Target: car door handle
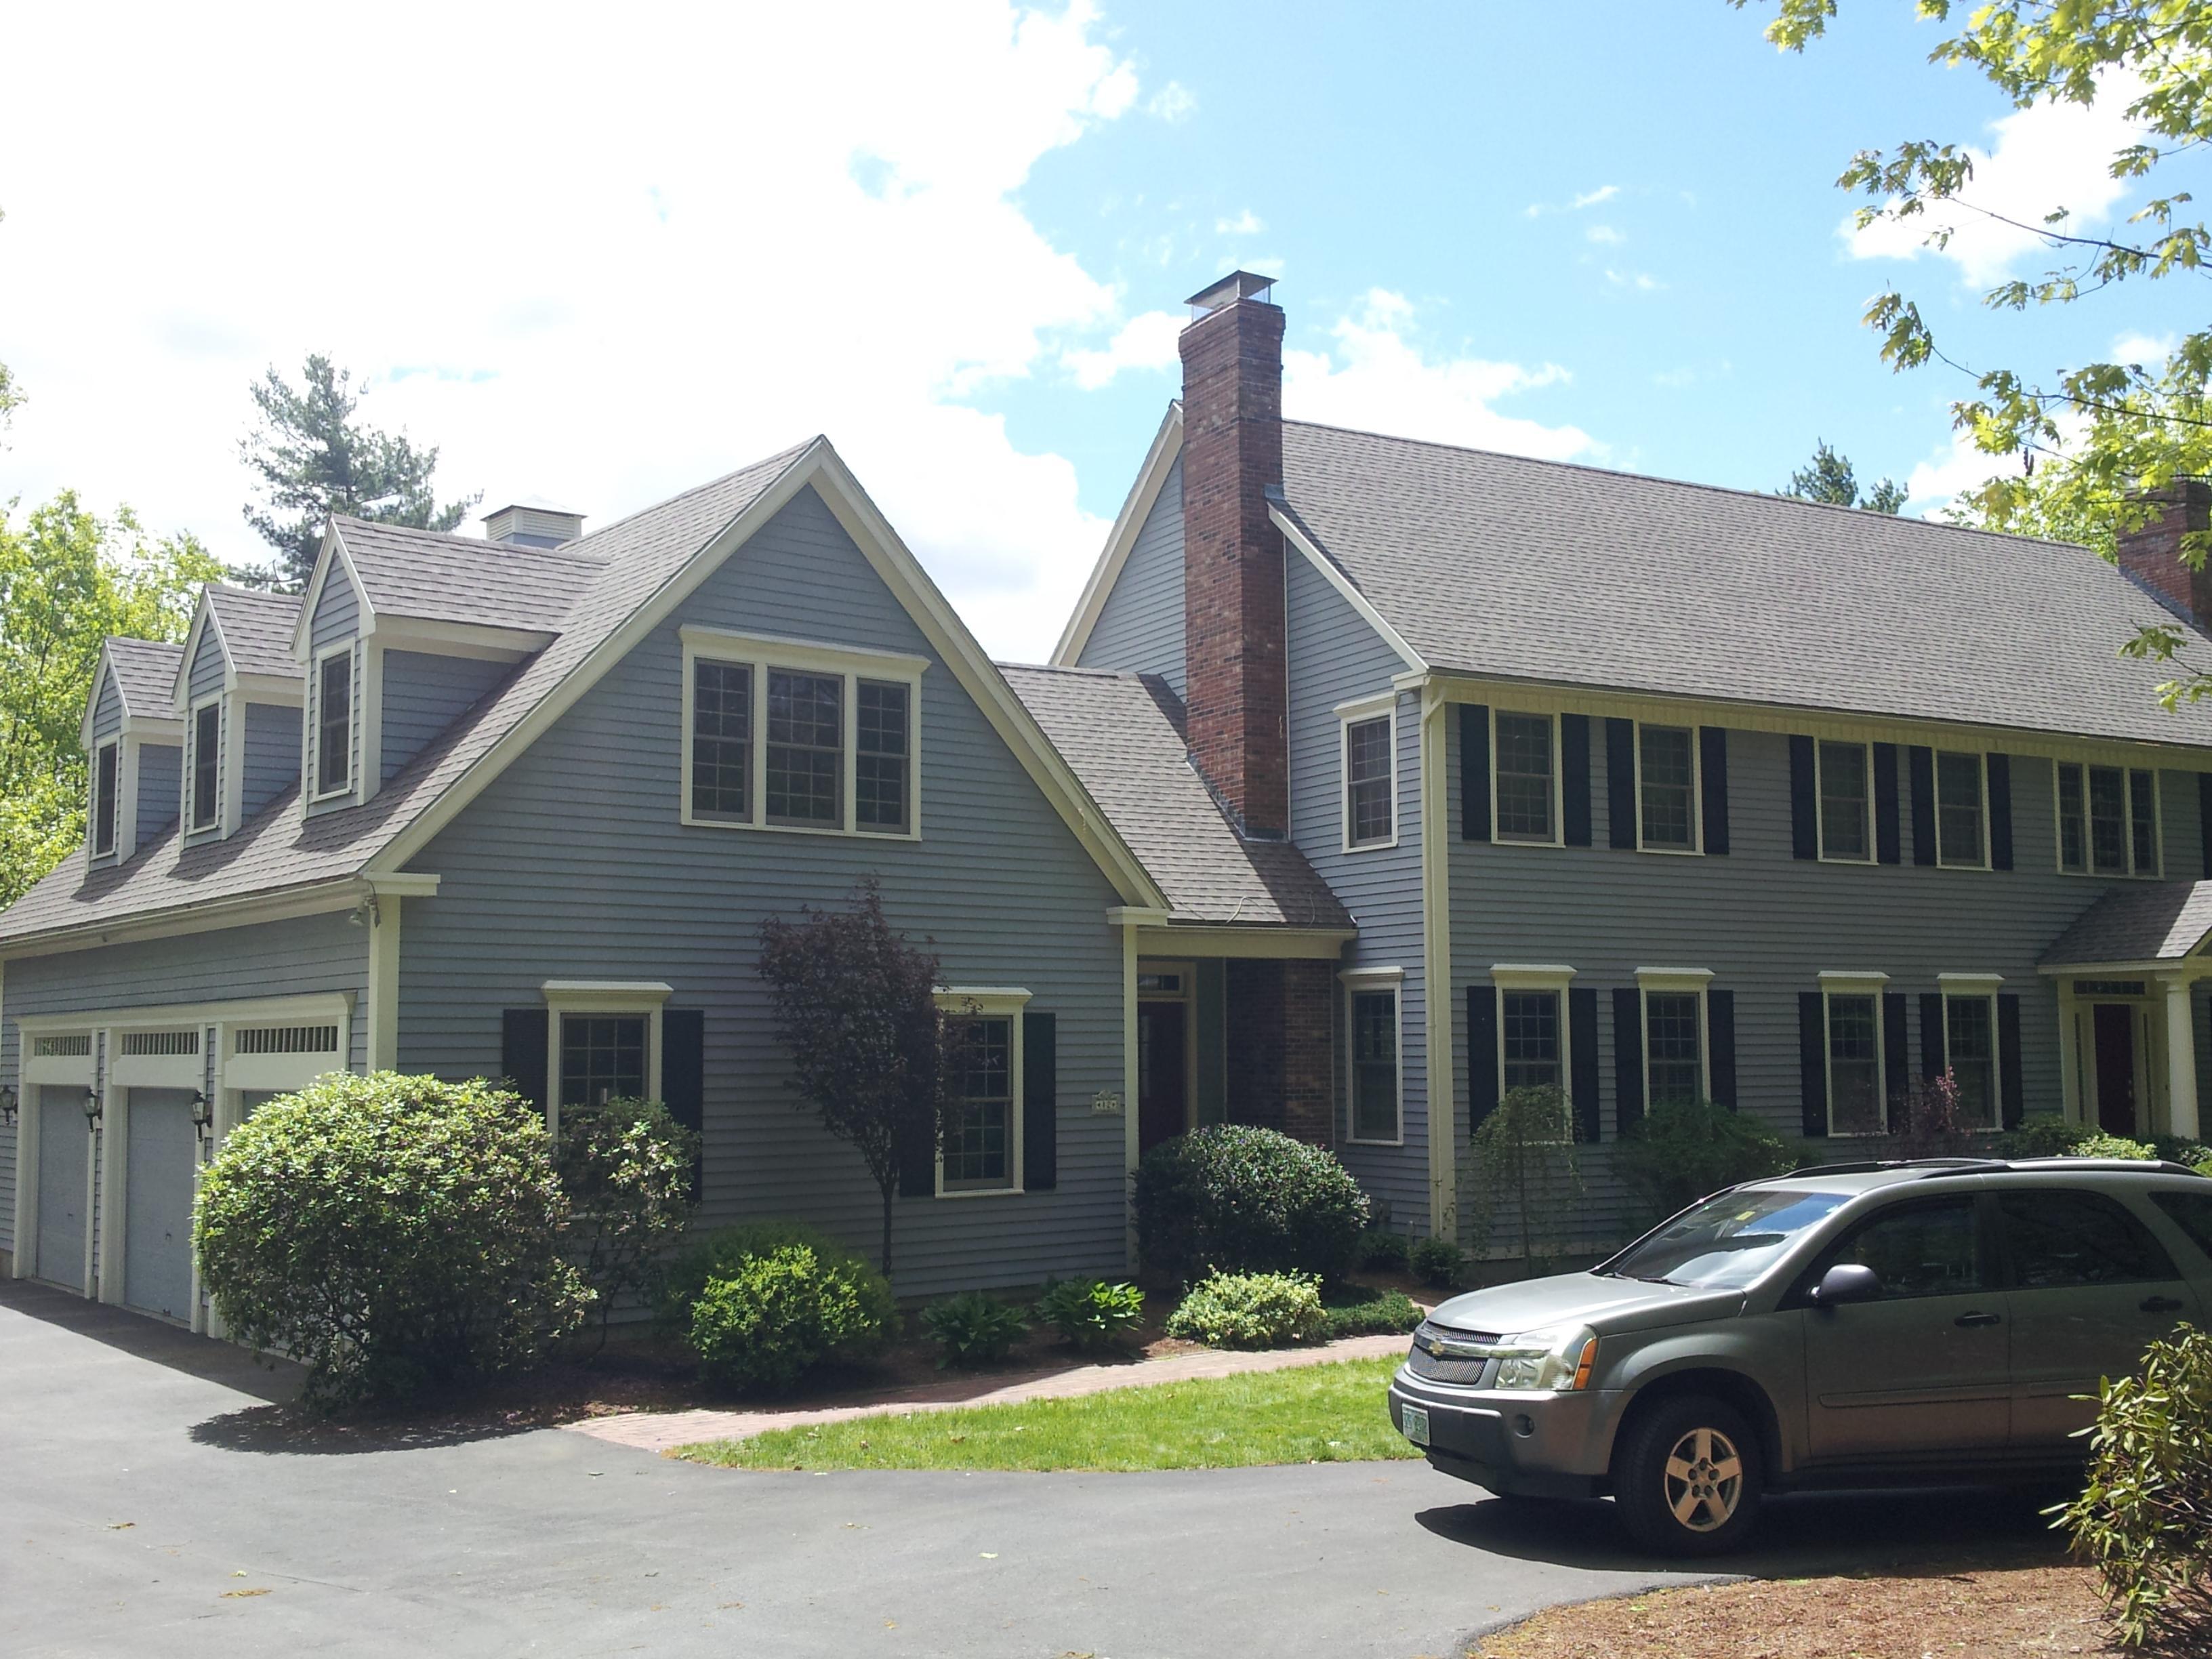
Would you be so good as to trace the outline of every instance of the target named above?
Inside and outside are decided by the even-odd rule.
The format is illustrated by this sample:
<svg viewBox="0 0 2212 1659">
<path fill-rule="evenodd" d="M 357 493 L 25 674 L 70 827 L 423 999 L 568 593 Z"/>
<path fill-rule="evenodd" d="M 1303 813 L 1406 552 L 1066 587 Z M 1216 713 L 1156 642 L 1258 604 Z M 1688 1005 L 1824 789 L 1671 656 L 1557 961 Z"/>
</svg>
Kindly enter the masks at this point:
<svg viewBox="0 0 2212 1659">
<path fill-rule="evenodd" d="M 2153 1296 L 2142 1302 L 2139 1305 L 2141 1310 L 2148 1313 L 2163 1313 L 2180 1311 L 2185 1307 L 2184 1302 L 2178 1298 L 2161 1296 Z"/>
<path fill-rule="evenodd" d="M 1964 1328 L 1994 1326 L 2001 1322 L 2001 1316 L 1997 1314 L 1976 1311 L 1970 1311 L 1958 1316 L 1954 1321 L 1955 1325 Z"/>
</svg>

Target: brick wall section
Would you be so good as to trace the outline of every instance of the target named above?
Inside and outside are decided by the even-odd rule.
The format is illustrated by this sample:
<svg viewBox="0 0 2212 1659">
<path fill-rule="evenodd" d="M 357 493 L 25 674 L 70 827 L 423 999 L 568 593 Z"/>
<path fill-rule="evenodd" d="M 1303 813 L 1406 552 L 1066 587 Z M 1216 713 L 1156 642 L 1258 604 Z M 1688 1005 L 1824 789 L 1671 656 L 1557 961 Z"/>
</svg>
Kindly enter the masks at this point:
<svg viewBox="0 0 2212 1659">
<path fill-rule="evenodd" d="M 2159 505 L 2158 515 L 2140 529 L 2118 537 L 2118 562 L 2125 573 L 2164 596 L 2203 627 L 2212 624 L 2212 567 L 2192 570 L 2181 556 L 2184 533 L 2212 529 L 2212 483 L 2191 478 L 2145 494 L 2145 498 Z"/>
<path fill-rule="evenodd" d="M 1335 993 L 1334 963 L 1304 959 L 1283 962 L 1285 1020 L 1284 1130 L 1296 1138 L 1324 1147 L 1334 1144 L 1334 1114 L 1333 1018 Z"/>
<path fill-rule="evenodd" d="M 1194 763 L 1248 830 L 1264 835 L 1286 834 L 1288 821 L 1284 544 L 1268 517 L 1265 491 L 1283 481 L 1280 389 L 1285 313 L 1273 305 L 1245 299 L 1214 311 L 1187 327 L 1178 341 L 1183 369 L 1183 471 L 1188 735 Z"/>
<path fill-rule="evenodd" d="M 1285 1078 L 1284 962 L 1233 958 L 1226 963 L 1224 985 L 1225 1110 L 1228 1121 L 1284 1129 Z"/>
<path fill-rule="evenodd" d="M 1322 961 L 1231 960 L 1226 965 L 1226 1115 L 1230 1121 L 1274 1128 L 1315 1145 L 1327 1146 L 1334 1143 L 1333 963 Z"/>
</svg>

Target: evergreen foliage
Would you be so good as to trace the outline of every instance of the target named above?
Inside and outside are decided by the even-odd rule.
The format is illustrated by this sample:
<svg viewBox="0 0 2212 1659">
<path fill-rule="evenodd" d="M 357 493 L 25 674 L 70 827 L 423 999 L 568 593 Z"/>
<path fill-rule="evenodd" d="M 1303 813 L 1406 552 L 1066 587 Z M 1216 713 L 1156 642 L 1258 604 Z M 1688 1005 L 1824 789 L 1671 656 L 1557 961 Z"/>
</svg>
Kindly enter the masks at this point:
<svg viewBox="0 0 2212 1659">
<path fill-rule="evenodd" d="M 1369 1219 L 1368 1199 L 1334 1154 L 1273 1130 L 1249 1125 L 1218 1124 L 1202 1127 L 1155 1146 L 1139 1164 L 1133 1202 L 1139 1255 L 1148 1270 L 1182 1279 L 1207 1268 L 1301 1271 L 1324 1277 L 1338 1276 L 1350 1265 Z"/>
</svg>

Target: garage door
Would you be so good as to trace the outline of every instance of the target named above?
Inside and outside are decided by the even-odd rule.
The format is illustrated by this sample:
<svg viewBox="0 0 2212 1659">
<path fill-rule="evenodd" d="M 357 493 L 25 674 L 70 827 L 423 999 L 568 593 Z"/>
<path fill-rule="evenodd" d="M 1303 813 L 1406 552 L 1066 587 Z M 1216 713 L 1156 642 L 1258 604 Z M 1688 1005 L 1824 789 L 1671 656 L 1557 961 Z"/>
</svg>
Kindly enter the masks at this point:
<svg viewBox="0 0 2212 1659">
<path fill-rule="evenodd" d="M 40 1086 L 39 1107 L 37 1237 L 34 1272 L 40 1279 L 83 1292 L 84 1283 L 89 1143 L 84 1113 L 85 1090 L 80 1085 L 47 1084 Z"/>
<path fill-rule="evenodd" d="M 198 1138 L 191 1116 L 192 1091 L 135 1087 L 129 1090 L 125 1182 L 123 1301 L 132 1308 L 188 1322 L 191 1285 L 191 1222 Z"/>
</svg>

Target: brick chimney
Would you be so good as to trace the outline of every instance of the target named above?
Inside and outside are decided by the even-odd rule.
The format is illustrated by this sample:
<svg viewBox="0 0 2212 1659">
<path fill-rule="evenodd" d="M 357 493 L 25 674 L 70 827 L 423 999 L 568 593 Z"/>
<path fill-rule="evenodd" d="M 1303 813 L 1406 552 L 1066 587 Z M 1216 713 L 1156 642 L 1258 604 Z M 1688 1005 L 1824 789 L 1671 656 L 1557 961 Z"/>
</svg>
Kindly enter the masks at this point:
<svg viewBox="0 0 2212 1659">
<path fill-rule="evenodd" d="M 1237 270 L 1190 299 L 1195 316 L 1178 338 L 1183 372 L 1183 490 L 1188 740 L 1199 770 L 1250 836 L 1282 837 L 1288 827 L 1284 542 L 1269 517 L 1266 492 L 1282 484 L 1281 380 L 1285 313 L 1267 299 L 1273 280 Z"/>
<path fill-rule="evenodd" d="M 2155 504 L 2156 514 L 2140 528 L 2118 535 L 2118 561 L 2124 572 L 2187 615 L 2200 628 L 2212 632 L 2212 560 L 2203 568 L 2192 569 L 2181 554 L 2184 534 L 2212 530 L 2212 481 L 2188 477 L 2142 493 L 2135 499 Z"/>
</svg>

